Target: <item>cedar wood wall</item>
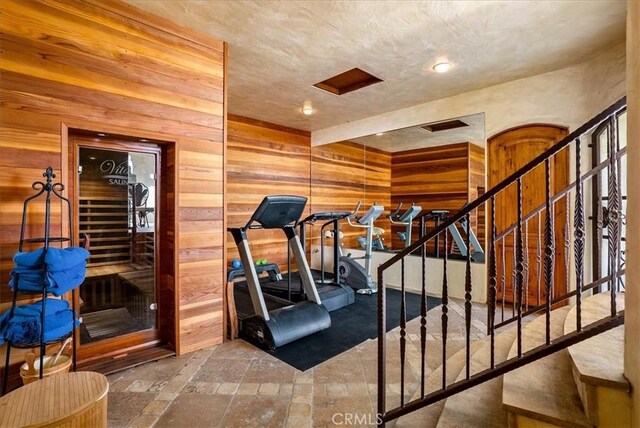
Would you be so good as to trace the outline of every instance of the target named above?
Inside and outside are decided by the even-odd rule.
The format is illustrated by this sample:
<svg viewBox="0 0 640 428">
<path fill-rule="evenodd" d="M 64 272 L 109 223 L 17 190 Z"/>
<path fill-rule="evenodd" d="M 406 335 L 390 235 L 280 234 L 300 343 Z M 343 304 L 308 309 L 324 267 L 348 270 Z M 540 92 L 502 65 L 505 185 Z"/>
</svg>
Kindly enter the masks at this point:
<svg viewBox="0 0 640 428">
<path fill-rule="evenodd" d="M 223 256 L 224 246 L 223 202 L 224 104 L 225 47 L 223 43 L 113 0 L 73 0 L 59 2 L 4 0 L 0 17 L 2 37 L 2 54 L 0 166 L 0 283 L 6 284 L 19 237 L 20 217 L 23 199 L 32 193 L 30 186 L 50 164 L 56 171 L 58 180 L 68 183 L 66 127 L 85 129 L 170 141 L 165 150 L 169 171 L 164 171 L 171 181 L 164 189 L 168 203 L 175 209 L 163 221 L 167 240 L 163 242 L 165 267 L 160 280 L 166 307 L 174 308 L 171 314 L 177 335 L 171 338 L 179 355 L 223 341 Z M 41 216 L 30 217 L 31 234 L 41 234 Z M 53 218 L 54 229 L 58 232 L 63 219 L 58 212 Z M 7 302 L 7 286 L 3 286 L 2 302 Z"/>
</svg>

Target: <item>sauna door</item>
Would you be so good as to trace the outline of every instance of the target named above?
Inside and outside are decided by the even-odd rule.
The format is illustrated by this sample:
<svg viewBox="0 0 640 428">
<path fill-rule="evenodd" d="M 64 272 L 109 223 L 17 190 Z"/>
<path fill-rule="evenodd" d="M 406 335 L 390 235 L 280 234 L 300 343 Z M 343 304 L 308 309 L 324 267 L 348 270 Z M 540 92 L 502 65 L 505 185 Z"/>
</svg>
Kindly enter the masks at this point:
<svg viewBox="0 0 640 428">
<path fill-rule="evenodd" d="M 508 130 L 489 139 L 489 188 L 493 187 L 567 135 L 566 129 L 552 126 L 534 125 Z M 543 278 L 542 262 L 538 263 L 538 257 L 544 255 L 544 210 L 539 217 L 535 216 L 523 225 L 523 243 L 525 250 L 525 291 L 523 297 L 523 306 L 536 306 L 545 302 L 546 294 Z M 510 233 L 496 243 L 498 302 L 513 302 L 515 298 L 514 280 L 516 247 L 515 233 Z M 555 281 L 554 298 L 566 292 L 567 273 L 566 250 L 565 246 L 567 205 L 565 199 L 561 199 L 554 206 L 555 232 Z M 545 202 L 545 166 L 541 164 L 522 179 L 522 211 L 523 217 Z M 517 188 L 515 183 L 496 195 L 496 219 L 497 237 L 517 223 Z M 553 158 L 551 164 L 551 191 L 554 195 L 568 185 L 568 159 L 566 149 Z"/>
<path fill-rule="evenodd" d="M 76 220 L 80 243 L 85 235 L 89 238 L 91 256 L 89 260 L 86 278 L 80 289 L 82 323 L 80 329 L 80 342 L 83 348 L 99 345 L 102 353 L 106 350 L 148 342 L 157 337 L 157 303 L 156 234 L 159 221 L 157 177 L 159 152 L 152 151 L 120 150 L 126 146 L 120 143 L 117 150 L 107 149 L 76 137 L 75 141 L 77 165 L 76 194 L 77 199 Z"/>
</svg>

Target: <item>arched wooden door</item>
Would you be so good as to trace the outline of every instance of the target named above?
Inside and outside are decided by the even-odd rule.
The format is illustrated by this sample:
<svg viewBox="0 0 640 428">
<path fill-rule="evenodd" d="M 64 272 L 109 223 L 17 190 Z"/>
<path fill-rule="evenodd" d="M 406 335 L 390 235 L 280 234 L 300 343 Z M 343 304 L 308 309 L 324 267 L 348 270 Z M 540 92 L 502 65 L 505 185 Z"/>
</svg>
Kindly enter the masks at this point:
<svg viewBox="0 0 640 428">
<path fill-rule="evenodd" d="M 496 185 L 567 135 L 567 129 L 551 125 L 528 125 L 507 130 L 488 139 L 489 157 L 489 189 Z M 546 299 L 543 271 L 544 243 L 544 228 L 545 210 L 522 225 L 525 251 L 525 290 L 522 303 L 528 307 L 543 304 Z M 553 298 L 566 293 L 568 272 L 566 240 L 567 232 L 567 202 L 563 197 L 554 205 L 555 235 L 555 277 Z M 515 273 L 516 237 L 515 233 L 510 233 L 496 243 L 496 253 L 498 272 L 498 303 L 515 301 L 514 287 Z M 525 176 L 522 181 L 522 211 L 524 217 L 545 202 L 545 175 L 544 164 L 541 164 Z M 517 223 L 517 188 L 515 183 L 496 196 L 496 217 L 497 237 Z M 551 163 L 551 194 L 556 194 L 569 184 L 568 157 L 568 148 L 555 155 Z"/>
</svg>

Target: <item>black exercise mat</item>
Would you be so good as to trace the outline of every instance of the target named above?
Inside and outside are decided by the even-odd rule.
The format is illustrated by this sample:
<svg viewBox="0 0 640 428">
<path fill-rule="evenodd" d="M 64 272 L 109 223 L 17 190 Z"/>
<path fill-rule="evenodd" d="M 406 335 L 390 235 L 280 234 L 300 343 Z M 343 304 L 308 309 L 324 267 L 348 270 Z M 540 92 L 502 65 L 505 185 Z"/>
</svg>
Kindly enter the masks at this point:
<svg viewBox="0 0 640 428">
<path fill-rule="evenodd" d="M 332 322 L 331 328 L 301 339 L 271 351 L 266 351 L 274 356 L 299 370 L 305 371 L 369 339 L 377 339 L 377 294 L 365 295 L 355 294 L 355 303 L 330 313 Z M 394 289 L 387 289 L 387 331 L 394 329 L 400 324 L 400 308 L 401 292 Z M 406 309 L 407 321 L 420 316 L 420 309 L 421 295 L 406 292 Z M 427 304 L 429 310 L 441 304 L 440 298 L 428 297 Z"/>
</svg>

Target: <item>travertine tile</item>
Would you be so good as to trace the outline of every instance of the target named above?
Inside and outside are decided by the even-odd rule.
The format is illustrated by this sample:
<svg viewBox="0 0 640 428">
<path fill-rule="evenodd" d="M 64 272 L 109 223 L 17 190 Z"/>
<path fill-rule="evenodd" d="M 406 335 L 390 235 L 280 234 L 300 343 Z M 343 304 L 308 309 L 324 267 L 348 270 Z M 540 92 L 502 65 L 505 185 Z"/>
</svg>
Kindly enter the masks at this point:
<svg viewBox="0 0 640 428">
<path fill-rule="evenodd" d="M 287 418 L 285 428 L 312 428 L 312 421 L 311 417 L 291 416 Z"/>
<path fill-rule="evenodd" d="M 239 383 L 243 381 L 246 372 L 252 360 L 240 359 L 221 359 L 212 360 L 210 359 L 202 365 L 192 378 L 193 381 L 205 382 L 234 383 Z"/>
<path fill-rule="evenodd" d="M 128 392 L 115 392 L 108 395 L 108 418 L 110 426 L 126 426 L 137 417 L 141 415 L 143 410 L 149 403 L 153 401 L 157 394 L 145 392 L 138 393 Z"/>
<path fill-rule="evenodd" d="M 178 393 L 164 392 L 160 392 L 155 399 L 157 400 L 166 401 L 173 401 L 178 395 Z"/>
<path fill-rule="evenodd" d="M 128 426 L 128 428 L 148 428 L 153 426 L 158 420 L 158 416 L 154 415 L 145 415 L 147 414 L 136 417 Z"/>
<path fill-rule="evenodd" d="M 170 405 L 158 420 L 156 427 L 208 427 L 220 425 L 222 419 L 231 400 L 231 396 L 200 394 L 180 394 Z"/>
<path fill-rule="evenodd" d="M 147 392 L 149 389 L 154 383 L 153 381 L 137 380 L 133 382 L 132 383 L 127 389 L 128 392 Z"/>
<path fill-rule="evenodd" d="M 236 427 L 241 428 L 252 427 L 271 428 L 282 427 L 286 421 L 288 403 L 279 396 L 235 396 L 229 405 L 224 419 L 221 425 L 228 428 Z"/>
<path fill-rule="evenodd" d="M 254 359 L 249 366 L 243 379 L 244 382 L 261 383 L 293 383 L 294 379 L 295 369 L 282 361 L 277 360 L 275 361 L 263 359 Z"/>
<path fill-rule="evenodd" d="M 157 416 L 161 415 L 170 404 L 172 402 L 166 401 L 153 400 L 145 407 L 142 412 L 145 415 L 153 415 Z"/>
<path fill-rule="evenodd" d="M 236 393 L 236 394 L 241 395 L 257 395 L 260 384 L 256 383 L 242 383 L 239 387 Z"/>
<path fill-rule="evenodd" d="M 274 395 L 278 394 L 279 388 L 279 384 L 275 383 L 264 383 L 262 384 L 261 384 L 258 391 L 259 395 Z"/>
<path fill-rule="evenodd" d="M 291 396 L 293 391 L 293 384 L 285 383 L 284 384 L 280 384 L 280 386 L 278 394 L 284 396 Z"/>
<path fill-rule="evenodd" d="M 109 411 L 109 426 L 151 426 L 166 427 L 183 426 L 195 428 L 200 426 L 259 427 L 316 427 L 341 425 L 352 426 L 375 424 L 375 409 L 377 393 L 377 340 L 368 340 L 343 353 L 305 372 L 298 371 L 267 353 L 240 340 L 202 350 L 186 356 L 170 358 L 147 364 L 110 376 Z M 407 323 L 405 366 L 405 398 L 409 399 L 418 388 L 422 361 L 420 338 L 420 323 L 418 318 Z M 388 407 L 399 403 L 400 381 L 400 329 L 396 328 L 387 337 L 387 393 Z M 427 374 L 442 364 L 441 308 L 437 308 L 427 313 L 425 368 Z M 451 302 L 449 315 L 447 355 L 451 356 L 465 345 L 464 308 L 458 302 Z M 475 340 L 484 337 L 483 330 L 487 312 L 474 304 L 471 338 Z"/>
<path fill-rule="evenodd" d="M 291 403 L 289 407 L 289 411 L 288 416 L 289 418 L 294 417 L 304 417 L 306 418 L 311 417 L 311 405 L 304 403 Z"/>
<path fill-rule="evenodd" d="M 222 383 L 217 389 L 216 393 L 218 394 L 225 395 L 232 395 L 236 393 L 239 387 L 239 384 L 235 383 Z"/>
<path fill-rule="evenodd" d="M 342 384 L 330 383 L 331 384 L 326 384 L 326 395 L 332 397 L 340 397 L 347 396 L 348 394 L 347 386 L 346 384 Z"/>
</svg>

